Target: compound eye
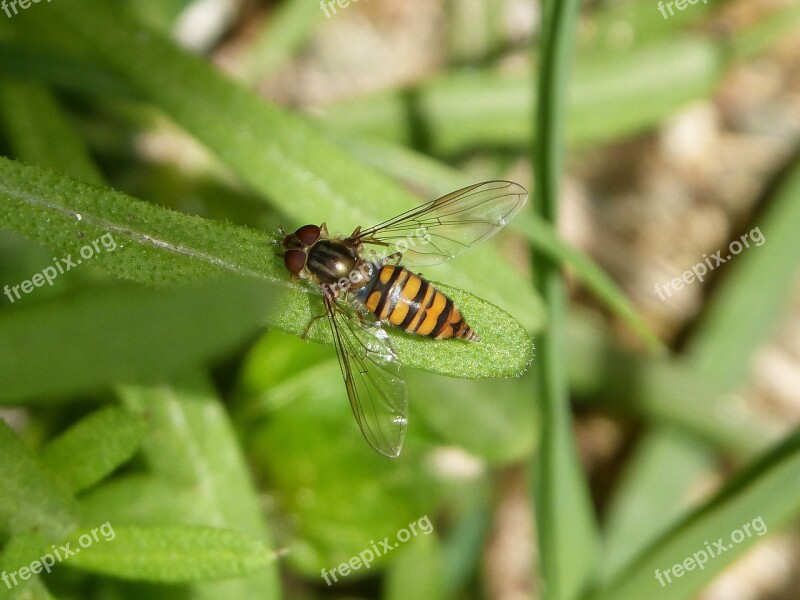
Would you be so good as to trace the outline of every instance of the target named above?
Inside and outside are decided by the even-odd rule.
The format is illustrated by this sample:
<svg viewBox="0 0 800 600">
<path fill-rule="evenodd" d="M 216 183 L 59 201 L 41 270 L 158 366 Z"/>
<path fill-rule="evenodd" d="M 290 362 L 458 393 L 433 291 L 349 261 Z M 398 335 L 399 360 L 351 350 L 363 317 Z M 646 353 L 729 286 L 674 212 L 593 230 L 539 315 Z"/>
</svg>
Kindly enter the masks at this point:
<svg viewBox="0 0 800 600">
<path fill-rule="evenodd" d="M 306 246 L 311 246 L 320 238 L 320 227 L 315 225 L 306 225 L 298 229 L 295 234 L 302 244 Z"/>
<path fill-rule="evenodd" d="M 293 249 L 285 252 L 284 257 L 284 263 L 289 272 L 294 275 L 298 275 L 304 267 L 306 262 L 306 254 L 303 250 Z"/>
</svg>

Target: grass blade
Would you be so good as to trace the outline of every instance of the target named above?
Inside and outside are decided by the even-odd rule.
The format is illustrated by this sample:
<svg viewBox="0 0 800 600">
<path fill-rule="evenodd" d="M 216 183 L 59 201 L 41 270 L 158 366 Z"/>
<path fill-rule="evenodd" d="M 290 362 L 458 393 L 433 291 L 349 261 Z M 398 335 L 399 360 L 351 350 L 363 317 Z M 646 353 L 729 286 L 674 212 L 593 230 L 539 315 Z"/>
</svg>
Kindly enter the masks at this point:
<svg viewBox="0 0 800 600">
<path fill-rule="evenodd" d="M 795 519 L 800 511 L 800 479 L 796 476 L 800 465 L 800 432 L 797 432 L 732 480 L 719 494 L 661 538 L 614 582 L 592 596 L 592 600 L 636 600 L 656 594 L 665 600 L 682 600 L 696 594 L 730 563 L 752 546 L 767 532 L 774 533 Z M 683 573 L 667 578 L 664 571 L 692 559 Z M 702 552 L 707 556 L 701 569 L 698 564 L 704 557 L 697 552 Z M 659 571 L 662 575 L 661 584 L 656 575 Z M 749 536 L 744 529 L 744 525 L 749 525 Z"/>
<path fill-rule="evenodd" d="M 723 281 L 711 302 L 707 305 L 699 328 L 694 334 L 685 358 L 701 375 L 720 384 L 722 392 L 732 390 L 742 383 L 750 370 L 750 363 L 755 352 L 772 334 L 788 307 L 789 299 L 794 289 L 800 264 L 800 238 L 797 234 L 797 224 L 800 220 L 800 162 L 797 162 L 771 201 L 766 213 L 760 218 L 758 227 L 764 238 L 763 245 L 750 247 L 736 257 L 736 269 Z M 721 258 L 726 259 L 724 249 Z"/>
<path fill-rule="evenodd" d="M 582 474 L 571 426 L 568 385 L 565 364 L 567 360 L 565 338 L 567 299 L 559 266 L 534 254 L 534 267 L 537 283 L 548 309 L 549 330 L 537 339 L 538 357 L 534 372 L 537 379 L 535 393 L 541 404 L 542 435 L 539 453 L 533 461 L 535 512 L 543 578 L 546 584 L 546 597 L 550 600 L 574 600 L 588 588 L 596 567 L 598 543 L 596 525 L 587 486 Z M 536 112 L 537 139 L 534 149 L 534 171 L 537 175 L 535 208 L 542 218 L 554 225 L 557 219 L 563 156 L 564 107 L 579 3 L 575 0 L 551 0 L 543 4 L 542 61 L 538 82 L 539 101 Z"/>
</svg>

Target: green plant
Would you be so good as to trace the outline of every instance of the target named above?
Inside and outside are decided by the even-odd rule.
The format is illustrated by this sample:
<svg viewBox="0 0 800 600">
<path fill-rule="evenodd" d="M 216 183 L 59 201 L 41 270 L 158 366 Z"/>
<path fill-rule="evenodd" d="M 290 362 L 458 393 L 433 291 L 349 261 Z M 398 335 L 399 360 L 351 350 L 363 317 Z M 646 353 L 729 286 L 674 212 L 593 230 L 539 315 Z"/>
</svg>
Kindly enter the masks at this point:
<svg viewBox="0 0 800 600">
<path fill-rule="evenodd" d="M 436 522 L 433 532 L 379 558 L 332 593 L 375 595 L 358 578 L 385 572 L 384 598 L 459 598 L 479 575 L 504 472 L 528 472 L 545 599 L 690 598 L 760 538 L 747 538 L 698 570 L 663 587 L 653 576 L 758 516 L 772 533 L 790 525 L 798 515 L 798 433 L 786 435 L 729 399 L 743 384 L 754 354 L 780 323 L 797 267 L 800 171 L 794 163 L 770 196 L 758 221 L 769 243 L 737 259 L 680 351 L 667 351 L 608 273 L 557 234 L 565 155 L 649 131 L 691 101 L 709 98 L 731 65 L 756 55 L 798 23 L 799 10 L 789 7 L 724 41 L 697 33 L 715 3 L 662 23 L 656 11 L 628 1 L 586 12 L 594 27 L 579 36 L 577 1 L 546 0 L 532 68 L 510 75 L 492 67 L 491 55 L 507 50 L 497 31 L 498 9 L 486 1 L 485 45 L 472 47 L 473 25 L 451 14 L 452 66 L 411 88 L 356 95 L 312 116 L 265 100 L 246 86 L 284 66 L 325 21 L 305 0 L 284 0 L 236 64 L 237 82 L 169 40 L 168 33 L 188 2 L 62 0 L 0 20 L 0 115 L 4 155 L 0 160 L 0 275 L 13 286 L 108 234 L 115 245 L 0 309 L 0 404 L 9 409 L 0 423 L 0 572 L 17 573 L 65 544 L 81 549 L 46 572 L 0 587 L 0 598 L 104 597 L 225 598 L 330 597 L 319 570 L 337 566 L 424 514 Z M 506 246 L 488 245 L 426 274 L 453 298 L 483 339 L 481 345 L 434 341 L 388 332 L 408 372 L 412 400 L 409 438 L 402 458 L 390 462 L 368 451 L 352 421 L 327 326 L 322 320 L 299 339 L 322 305 L 316 290 L 291 282 L 275 247 L 276 227 L 327 221 L 331 230 L 347 233 L 481 178 L 507 176 L 522 160 L 524 173 L 535 173 L 530 210 L 515 219 Z M 639 441 L 599 520 L 577 453 L 570 399 L 638 423 Z M 584 310 L 568 308 L 565 270 L 642 345 L 624 348 Z M 688 488 L 723 455 L 740 469 L 720 490 L 692 507 L 683 504 Z M 154 137 L 194 163 L 183 169 L 147 154 Z M 622 21 L 638 34 L 623 51 L 608 43 Z M 114 537 L 84 538 L 107 523 Z M 467 72 L 454 65 L 460 60 L 484 63 Z"/>
</svg>

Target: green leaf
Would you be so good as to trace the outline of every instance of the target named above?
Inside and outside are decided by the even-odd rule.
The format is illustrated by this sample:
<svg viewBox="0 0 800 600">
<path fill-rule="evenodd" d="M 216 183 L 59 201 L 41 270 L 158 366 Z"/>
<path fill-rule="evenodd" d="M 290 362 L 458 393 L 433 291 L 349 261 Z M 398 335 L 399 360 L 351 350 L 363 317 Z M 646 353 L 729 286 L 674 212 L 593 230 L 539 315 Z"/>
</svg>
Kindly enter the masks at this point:
<svg viewBox="0 0 800 600">
<path fill-rule="evenodd" d="M 0 586 L 0 600 L 17 600 L 29 593 L 28 586 L 38 579 L 38 574 L 25 573 L 25 579 L 20 575 L 19 569 L 23 567 L 29 568 L 32 563 L 40 558 L 46 543 L 39 532 L 24 532 L 12 536 L 5 544 L 0 555 L 0 573 L 5 578 Z"/>
<path fill-rule="evenodd" d="M 133 456 L 143 439 L 146 431 L 144 421 L 118 407 L 107 407 L 91 414 L 51 441 L 40 451 L 39 458 L 43 465 L 64 482 L 72 493 L 77 493 L 95 484 Z"/>
<path fill-rule="evenodd" d="M 493 464 L 511 463 L 529 457 L 535 450 L 539 435 L 539 417 L 537 408 L 530 400 L 531 379 L 529 374 L 517 379 L 494 379 L 483 381 L 454 380 L 429 374 L 419 373 L 409 377 L 410 408 L 412 417 L 419 416 L 422 422 L 443 445 L 460 447 L 468 452 Z"/>
<path fill-rule="evenodd" d="M 196 285 L 157 290 L 127 285 L 104 287 L 88 287 L 66 299 L 61 298 L 24 306 L 0 313 L 0 403 L 14 403 L 59 398 L 123 382 L 152 381 L 193 365 L 215 359 L 242 342 L 260 327 L 272 302 L 273 291 L 259 281 L 231 277 Z"/>
<path fill-rule="evenodd" d="M 77 553 L 64 559 L 63 565 L 109 576 L 135 580 L 166 583 L 178 583 L 243 576 L 265 568 L 273 561 L 275 555 L 260 542 L 242 533 L 233 530 L 186 526 L 158 527 L 113 526 L 107 536 L 101 531 L 96 540 L 86 531 L 78 532 L 64 541 Z"/>
<path fill-rule="evenodd" d="M 35 530 L 40 532 L 48 539 L 66 535 L 76 524 L 75 507 L 72 499 L 60 483 L 34 459 L 17 436 L 4 420 L 0 420 L 0 465 L 4 465 L 0 473 L 0 530 L 12 534 Z"/>
<path fill-rule="evenodd" d="M 284 270 L 270 245 L 271 237 L 253 230 L 173 212 L 111 190 L 94 186 L 43 170 L 0 158 L 0 225 L 73 257 L 76 268 L 85 257 L 80 251 L 91 257 L 91 264 L 117 276 L 147 283 L 191 281 L 229 272 L 285 283 Z"/>
<path fill-rule="evenodd" d="M 270 242 L 273 238 L 249 229 L 176 213 L 103 188 L 99 188 L 35 168 L 0 159 L 0 225 L 39 241 L 77 261 L 91 239 L 101 251 L 91 251 L 91 263 L 113 274 L 148 283 L 194 280 L 226 272 L 259 278 L 289 286 L 286 270 Z M 532 360 L 532 344 L 525 330 L 511 317 L 487 302 L 445 286 L 439 288 L 450 296 L 482 338 L 479 344 L 431 340 L 390 331 L 395 348 L 407 366 L 454 376 L 478 378 L 518 375 Z M 267 325 L 302 335 L 313 317 L 323 313 L 321 298 L 309 286 L 291 285 L 279 310 L 271 312 L 265 319 Z M 333 343 L 327 323 L 318 321 L 309 333 L 309 339 Z"/>
<path fill-rule="evenodd" d="M 550 600 L 574 600 L 583 594 L 593 580 L 598 560 L 599 544 L 597 526 L 591 499 L 578 456 L 571 420 L 567 372 L 568 348 L 566 341 L 567 298 L 560 266 L 535 254 L 533 262 L 537 285 L 548 309 L 549 330 L 537 339 L 539 358 L 533 372 L 535 379 L 534 393 L 541 406 L 541 440 L 539 452 L 531 462 L 533 475 L 533 511 L 536 520 L 542 575 L 546 583 L 546 598 Z M 535 111 L 536 139 L 533 149 L 533 169 L 538 176 L 533 205 L 537 213 L 554 227 L 558 220 L 560 191 L 564 157 L 564 134 L 567 92 L 579 2 L 575 0 L 547 0 L 543 5 L 543 28 L 540 41 L 541 65 L 538 80 L 538 104 Z"/>
<path fill-rule="evenodd" d="M 800 464 L 800 430 L 769 453 L 732 479 L 720 493 L 658 540 L 632 565 L 626 568 L 619 578 L 592 596 L 592 600 L 638 600 L 655 595 L 666 600 L 681 600 L 694 596 L 728 565 L 759 541 L 764 534 L 777 532 L 796 518 L 800 510 L 800 479 L 797 475 Z M 683 564 L 688 560 L 694 560 L 679 577 L 672 575 L 667 579 L 663 572 L 677 564 Z M 656 571 L 661 572 L 663 584 L 656 577 Z M 720 542 L 724 548 L 720 549 L 714 542 Z M 705 561 L 700 569 L 697 561 Z M 709 546 L 714 554 L 708 552 Z"/>
<path fill-rule="evenodd" d="M 207 507 L 196 502 L 196 489 L 182 485 L 161 476 L 150 474 L 137 473 L 129 475 L 124 475 L 103 483 L 82 494 L 79 505 L 82 524 L 93 524 L 106 520 L 118 525 L 195 525 L 204 523 L 207 518 Z"/>
<path fill-rule="evenodd" d="M 204 509 L 207 522 L 248 532 L 255 537 L 267 537 L 258 501 L 241 450 L 224 408 L 210 384 L 201 376 L 184 376 L 173 378 L 173 383 L 154 386 L 123 386 L 119 393 L 128 408 L 149 422 L 150 432 L 143 446 L 143 452 L 152 471 L 174 484 L 197 490 L 195 501 Z"/>
<path fill-rule="evenodd" d="M 674 428 L 660 427 L 646 433 L 638 443 L 634 454 L 626 467 L 621 481 L 614 491 L 605 519 L 603 577 L 609 579 L 617 575 L 623 566 L 634 558 L 657 537 L 683 516 L 704 477 L 708 477 L 714 465 L 713 456 L 708 445 Z"/>
<path fill-rule="evenodd" d="M 16 158 L 45 168 L 64 173 L 87 182 L 97 184 L 102 183 L 102 177 L 90 158 L 86 148 L 69 123 L 55 99 L 49 91 L 39 85 L 30 83 L 0 82 L 0 113 Z"/>
<path fill-rule="evenodd" d="M 734 264 L 705 309 L 700 325 L 689 344 L 686 360 L 699 375 L 719 384 L 721 392 L 727 392 L 742 384 L 751 368 L 751 361 L 756 351 L 774 332 L 789 305 L 789 300 L 795 288 L 796 275 L 800 272 L 800 238 L 797 234 L 797 224 L 800 220 L 800 162 L 797 162 L 770 202 L 769 208 L 746 235 L 750 247 L 741 249 L 741 254 L 733 257 Z M 726 259 L 727 248 L 722 248 L 721 258 Z"/>
<path fill-rule="evenodd" d="M 417 600 L 438 600 L 443 597 L 443 584 L 442 577 L 444 569 L 443 557 L 438 538 L 432 530 L 429 534 L 412 538 L 393 559 L 387 575 L 386 586 L 383 596 L 384 600 L 404 600 L 411 597 Z"/>
<path fill-rule="evenodd" d="M 423 84 L 410 93 L 406 90 L 379 93 L 341 102 L 325 110 L 324 123 L 332 130 L 350 136 L 374 136 L 410 146 L 415 138 L 415 129 L 421 119 L 434 154 L 450 155 L 486 145 L 525 147 L 534 133 L 530 120 L 531 111 L 536 102 L 527 71 L 520 75 L 472 70 L 466 73 L 446 74 Z M 725 65 L 721 49 L 711 42 L 691 37 L 684 37 L 597 60 L 585 60 L 576 64 L 574 82 L 566 101 L 569 106 L 567 137 L 572 145 L 583 146 L 615 140 L 647 130 L 692 101 L 708 97 L 719 81 Z"/>
<path fill-rule="evenodd" d="M 225 527 L 245 533 L 267 545 L 272 543 L 261 513 L 261 507 L 237 439 L 224 408 L 210 384 L 202 376 L 189 375 L 175 379 L 174 384 L 148 387 L 126 386 L 119 391 L 127 406 L 150 421 L 151 431 L 143 449 L 151 469 L 159 476 L 186 489 L 196 490 L 192 512 L 200 523 Z M 201 597 L 250 598 L 255 596 L 279 598 L 278 572 L 271 566 L 240 580 L 200 586 L 196 591 Z"/>
<path fill-rule="evenodd" d="M 369 541 L 382 539 L 435 508 L 440 492 L 422 461 L 426 447 L 417 437 L 423 423 L 412 418 L 403 452 L 398 459 L 389 460 L 373 451 L 364 440 L 352 415 L 336 359 L 308 362 L 306 345 L 301 340 L 272 331 L 258 353 L 258 361 L 250 364 L 247 369 L 270 368 L 277 363 L 280 380 L 268 382 L 262 390 L 257 388 L 257 382 L 250 382 L 247 398 L 242 398 L 236 419 L 247 429 L 248 450 L 263 477 L 271 482 L 278 503 L 297 518 L 297 528 L 287 543 L 287 560 L 294 568 L 319 582 L 321 568 L 331 568 L 348 560 L 370 546 Z M 367 573 L 363 568 L 359 575 L 373 573 L 387 564 L 381 555 Z M 280 366 L 283 361 L 296 367 L 281 372 Z"/>
<path fill-rule="evenodd" d="M 72 0 L 67 6 L 54 5 L 38 13 L 51 27 L 65 35 L 75 31 L 76 44 L 89 44 L 108 66 L 127 80 L 146 98 L 209 148 L 250 186 L 266 198 L 295 225 L 328 221 L 331 231 L 348 234 L 357 226 L 367 226 L 399 214 L 420 203 L 419 199 L 388 179 L 359 162 L 321 134 L 313 124 L 272 104 L 224 77 L 199 58 L 180 51 L 171 42 L 128 17 L 116 6 L 84 0 Z M 500 253 L 494 252 L 492 261 L 487 264 L 472 258 L 435 267 L 434 279 L 445 278 L 448 284 L 476 291 L 533 330 L 541 324 L 541 315 L 532 310 L 535 295 L 522 276 L 512 268 Z"/>
<path fill-rule="evenodd" d="M 135 91 L 123 79 L 103 68 L 98 68 L 98 62 L 77 52 L 55 46 L 51 40 L 17 40 L 11 41 L 3 39 L 0 43 L 0 72 L 6 77 L 24 82 L 51 85 L 61 89 L 81 93 L 88 92 L 108 97 L 129 100 L 136 97 Z"/>
</svg>

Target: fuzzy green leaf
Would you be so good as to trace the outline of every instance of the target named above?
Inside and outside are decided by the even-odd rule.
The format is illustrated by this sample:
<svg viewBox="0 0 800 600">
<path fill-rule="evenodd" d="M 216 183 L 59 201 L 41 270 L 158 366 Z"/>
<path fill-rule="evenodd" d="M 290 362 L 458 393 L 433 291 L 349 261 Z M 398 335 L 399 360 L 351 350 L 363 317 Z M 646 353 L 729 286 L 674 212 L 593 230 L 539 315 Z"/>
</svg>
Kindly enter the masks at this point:
<svg viewBox="0 0 800 600">
<path fill-rule="evenodd" d="M 174 484 L 196 491 L 192 510 L 198 521 L 243 532 L 267 545 L 271 542 L 261 512 L 261 508 L 240 448 L 226 411 L 210 384 L 202 376 L 188 375 L 175 380 L 173 384 L 148 387 L 140 386 L 126 386 L 119 391 L 127 406 L 149 420 L 152 429 L 142 449 L 152 471 Z M 240 580 L 200 586 L 196 592 L 203 597 L 250 598 L 254 596 L 279 598 L 278 574 L 274 568 L 266 568 Z"/>
<path fill-rule="evenodd" d="M 253 230 L 169 211 L 110 190 L 93 186 L 38 169 L 0 158 L 0 225 L 36 240 L 76 259 L 91 240 L 105 240 L 99 252 L 94 252 L 91 263 L 115 275 L 150 283 L 193 280 L 227 272 L 259 278 L 289 286 L 280 309 L 267 316 L 266 325 L 302 335 L 313 317 L 323 313 L 321 298 L 309 286 L 289 284 L 285 268 L 270 243 L 273 238 Z M 525 330 L 510 316 L 489 303 L 464 292 L 441 285 L 442 291 L 450 295 L 484 341 L 477 344 L 449 340 L 437 341 L 391 332 L 396 351 L 407 366 L 454 376 L 477 378 L 518 375 L 532 360 L 533 345 Z M 331 337 L 326 323 L 317 321 L 308 338 L 331 343 Z"/>
<path fill-rule="evenodd" d="M 235 277 L 165 289 L 150 289 L 133 285 L 90 286 L 69 297 L 43 301 L 0 313 L 0 403 L 15 403 L 58 399 L 119 383 L 148 382 L 216 358 L 241 343 L 261 326 L 272 302 L 272 290 L 260 281 Z"/>
<path fill-rule="evenodd" d="M 64 565 L 109 576 L 135 580 L 165 583 L 176 583 L 239 577 L 264 568 L 273 560 L 274 554 L 261 543 L 242 533 L 230 530 L 188 526 L 156 527 L 114 526 L 112 535 L 99 535 L 96 542 L 87 531 L 77 532 L 66 541 L 77 553 L 64 561 Z"/>
<path fill-rule="evenodd" d="M 39 459 L 47 469 L 66 483 L 72 493 L 77 493 L 95 484 L 129 459 L 135 453 L 144 437 L 146 430 L 144 421 L 132 414 L 118 407 L 109 407 L 100 410 L 86 417 L 56 438 L 50 441 L 40 452 Z"/>
<path fill-rule="evenodd" d="M 83 0 L 73 0 L 68 4 L 51 6 L 37 14 L 62 36 L 74 31 L 77 45 L 89 44 L 110 68 L 122 76 L 147 99 L 209 148 L 247 183 L 269 201 L 295 225 L 327 221 L 332 232 L 348 234 L 358 226 L 367 226 L 399 214 L 421 203 L 414 195 L 355 159 L 320 133 L 312 123 L 277 106 L 265 102 L 262 98 L 221 75 L 198 57 L 182 52 L 170 41 L 142 25 L 114 5 Z M 541 326 L 543 318 L 531 287 L 500 253 L 494 251 L 490 262 L 471 257 L 436 267 L 434 278 L 479 293 L 492 303 L 509 312 L 531 331 Z M 12 25 L 25 25 L 24 17 Z"/>
<path fill-rule="evenodd" d="M 66 535 L 76 524 L 75 507 L 72 499 L 62 485 L 32 457 L 21 441 L 5 421 L 0 419 L 0 505 L 0 530 L 9 533 L 18 533 L 37 529 L 49 538 Z"/>
</svg>

